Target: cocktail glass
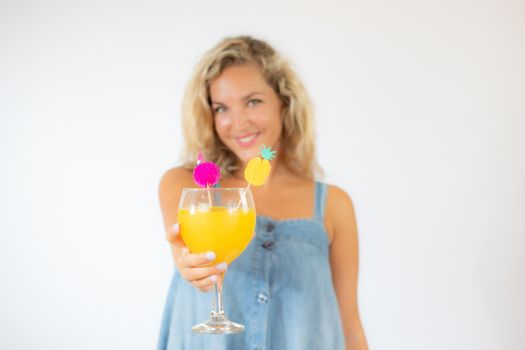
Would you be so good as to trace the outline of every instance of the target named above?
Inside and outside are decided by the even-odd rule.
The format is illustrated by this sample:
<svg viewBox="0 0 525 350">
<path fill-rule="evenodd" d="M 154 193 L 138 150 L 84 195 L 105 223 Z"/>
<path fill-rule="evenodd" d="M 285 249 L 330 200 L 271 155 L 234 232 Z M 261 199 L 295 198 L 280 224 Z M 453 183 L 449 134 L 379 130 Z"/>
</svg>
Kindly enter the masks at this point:
<svg viewBox="0 0 525 350">
<path fill-rule="evenodd" d="M 251 191 L 247 188 L 184 188 L 180 200 L 178 218 L 182 238 L 192 253 L 203 253 L 209 251 L 215 252 L 216 256 L 215 262 L 226 262 L 228 265 L 242 253 L 252 239 L 256 221 L 255 205 Z M 218 334 L 230 334 L 244 331 L 244 326 L 228 320 L 224 313 L 222 302 L 222 288 L 215 282 L 213 290 L 213 303 L 210 318 L 206 321 L 191 328 L 194 333 Z"/>
</svg>

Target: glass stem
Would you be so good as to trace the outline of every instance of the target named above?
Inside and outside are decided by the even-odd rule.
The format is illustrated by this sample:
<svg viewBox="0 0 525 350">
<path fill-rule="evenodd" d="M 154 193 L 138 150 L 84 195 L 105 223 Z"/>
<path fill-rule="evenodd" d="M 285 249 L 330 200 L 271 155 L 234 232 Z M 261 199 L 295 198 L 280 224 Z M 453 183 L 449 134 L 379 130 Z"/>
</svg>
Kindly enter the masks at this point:
<svg viewBox="0 0 525 350">
<path fill-rule="evenodd" d="M 217 317 L 222 318 L 224 314 L 222 302 L 222 288 L 218 286 L 218 282 L 214 282 L 213 298 L 212 317 Z"/>
</svg>

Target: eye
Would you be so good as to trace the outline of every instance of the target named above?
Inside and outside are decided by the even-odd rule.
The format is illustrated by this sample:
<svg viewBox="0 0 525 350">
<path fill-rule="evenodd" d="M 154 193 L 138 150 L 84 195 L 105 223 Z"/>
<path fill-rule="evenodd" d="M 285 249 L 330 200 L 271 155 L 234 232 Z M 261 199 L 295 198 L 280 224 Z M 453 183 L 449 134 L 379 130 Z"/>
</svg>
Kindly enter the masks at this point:
<svg viewBox="0 0 525 350">
<path fill-rule="evenodd" d="M 221 113 L 226 111 L 226 108 L 223 106 L 218 106 L 213 109 L 214 113 Z"/>
<path fill-rule="evenodd" d="M 255 106 L 261 103 L 262 101 L 258 99 L 252 99 L 248 101 L 248 106 Z"/>
</svg>

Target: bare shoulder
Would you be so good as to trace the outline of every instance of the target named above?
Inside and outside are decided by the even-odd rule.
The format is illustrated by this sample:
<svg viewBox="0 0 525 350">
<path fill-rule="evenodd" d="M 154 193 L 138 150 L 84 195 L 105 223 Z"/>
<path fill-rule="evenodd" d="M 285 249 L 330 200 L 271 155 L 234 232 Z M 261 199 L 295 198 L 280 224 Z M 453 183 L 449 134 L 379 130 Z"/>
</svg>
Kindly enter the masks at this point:
<svg viewBox="0 0 525 350">
<path fill-rule="evenodd" d="M 181 167 L 173 167 L 175 168 L 168 169 L 162 176 L 160 180 L 159 187 L 159 195 L 161 196 L 166 193 L 171 193 L 174 191 L 180 191 L 184 187 L 193 187 L 192 175 L 192 171 L 188 169 Z"/>
<path fill-rule="evenodd" d="M 346 191 L 339 187 L 334 185 L 328 185 L 327 198 L 325 216 L 325 223 L 332 242 L 335 239 L 338 233 L 343 232 L 347 232 L 349 228 L 352 228 L 356 226 L 353 202 L 350 196 Z"/>
<path fill-rule="evenodd" d="M 169 191 L 179 187 L 181 188 L 191 186 L 193 185 L 192 176 L 192 171 L 188 169 L 181 167 L 175 167 L 167 170 L 162 176 L 159 185 L 159 190 L 162 194 L 163 191 Z"/>
<path fill-rule="evenodd" d="M 346 191 L 339 187 L 335 185 L 329 184 L 328 187 L 328 201 L 327 205 L 335 207 L 334 210 L 341 206 L 345 207 L 346 210 L 353 207 L 352 200 L 350 196 Z"/>
<path fill-rule="evenodd" d="M 161 206 L 168 204 L 175 200 L 178 203 L 183 187 L 193 187 L 193 174 L 191 170 L 185 168 L 179 167 L 175 167 L 167 170 L 162 176 L 159 183 L 159 198 Z"/>
</svg>

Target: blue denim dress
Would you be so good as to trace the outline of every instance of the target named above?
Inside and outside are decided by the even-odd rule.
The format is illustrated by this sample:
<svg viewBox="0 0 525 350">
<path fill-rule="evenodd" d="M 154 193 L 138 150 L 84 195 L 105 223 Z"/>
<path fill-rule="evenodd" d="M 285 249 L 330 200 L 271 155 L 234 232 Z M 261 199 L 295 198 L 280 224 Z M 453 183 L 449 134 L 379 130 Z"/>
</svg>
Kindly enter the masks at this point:
<svg viewBox="0 0 525 350">
<path fill-rule="evenodd" d="M 340 315 L 332 280 L 329 258 L 329 241 L 324 226 L 323 216 L 326 198 L 326 184 L 317 182 L 315 193 L 315 216 L 309 219 L 274 220 L 263 216 L 257 216 L 256 236 L 243 253 L 227 268 L 223 288 L 223 303 L 226 316 L 232 321 L 246 325 L 243 333 L 228 335 L 204 335 L 191 333 L 191 327 L 208 319 L 212 304 L 212 293 L 202 293 L 184 280 L 175 267 L 165 306 L 157 350 L 221 350 L 225 349 L 240 350 L 331 350 L 344 349 L 344 340 Z"/>
</svg>

